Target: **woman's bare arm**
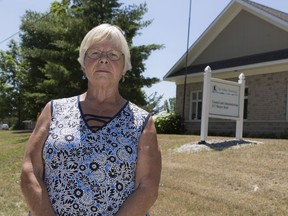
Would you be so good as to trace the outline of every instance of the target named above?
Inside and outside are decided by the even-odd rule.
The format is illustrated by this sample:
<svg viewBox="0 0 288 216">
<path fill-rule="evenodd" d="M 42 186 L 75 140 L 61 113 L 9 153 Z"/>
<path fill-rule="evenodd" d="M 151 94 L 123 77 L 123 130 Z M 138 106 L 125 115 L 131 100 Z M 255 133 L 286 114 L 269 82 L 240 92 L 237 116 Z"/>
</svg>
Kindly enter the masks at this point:
<svg viewBox="0 0 288 216">
<path fill-rule="evenodd" d="M 161 155 L 159 145 L 158 147 L 157 135 L 156 131 L 152 117 L 150 117 L 144 130 L 141 136 L 140 141 L 138 145 L 138 155 L 136 171 L 135 191 L 128 198 L 120 209 L 116 215 L 119 216 L 144 216 L 145 214 L 154 203 L 157 199 L 161 173 Z"/>
<path fill-rule="evenodd" d="M 33 216 L 53 216 L 55 215 L 49 199 L 47 191 L 43 181 L 43 174 L 44 166 L 42 158 L 42 151 L 44 143 L 47 137 L 48 136 L 51 118 L 51 114 L 50 103 L 48 103 L 43 110 L 41 114 L 38 119 L 37 123 L 34 130 L 31 135 L 27 143 L 23 162 L 21 176 L 21 188 L 29 209 Z"/>
</svg>

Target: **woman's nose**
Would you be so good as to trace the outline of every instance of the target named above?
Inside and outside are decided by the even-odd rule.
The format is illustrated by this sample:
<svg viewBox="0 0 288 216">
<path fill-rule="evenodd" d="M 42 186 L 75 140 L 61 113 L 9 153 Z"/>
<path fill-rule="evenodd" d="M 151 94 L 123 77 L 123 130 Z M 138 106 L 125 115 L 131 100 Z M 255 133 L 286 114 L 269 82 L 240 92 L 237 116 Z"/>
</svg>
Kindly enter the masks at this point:
<svg viewBox="0 0 288 216">
<path fill-rule="evenodd" d="M 102 57 L 100 60 L 100 63 L 103 64 L 108 64 L 109 63 L 106 57 Z"/>
</svg>

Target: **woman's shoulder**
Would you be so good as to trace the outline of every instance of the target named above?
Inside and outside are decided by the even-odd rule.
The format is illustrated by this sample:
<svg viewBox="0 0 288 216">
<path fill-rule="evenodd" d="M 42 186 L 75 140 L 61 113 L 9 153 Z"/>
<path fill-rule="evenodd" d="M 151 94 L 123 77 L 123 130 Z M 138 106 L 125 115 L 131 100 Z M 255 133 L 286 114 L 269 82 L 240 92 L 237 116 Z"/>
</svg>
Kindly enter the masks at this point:
<svg viewBox="0 0 288 216">
<path fill-rule="evenodd" d="M 51 113 L 52 115 L 56 109 L 57 110 L 61 112 L 68 109 L 70 110 L 74 108 L 78 107 L 78 96 L 73 96 L 71 97 L 63 98 L 53 99 L 50 101 Z"/>
<path fill-rule="evenodd" d="M 128 108 L 134 113 L 138 113 L 144 115 L 150 115 L 150 113 L 143 108 L 137 105 L 130 101 L 128 103 Z"/>
<path fill-rule="evenodd" d="M 60 98 L 56 98 L 51 100 L 51 101 L 56 102 L 64 102 L 65 103 L 71 101 L 77 101 L 79 96 L 78 95 L 76 96 L 66 97 Z"/>
</svg>

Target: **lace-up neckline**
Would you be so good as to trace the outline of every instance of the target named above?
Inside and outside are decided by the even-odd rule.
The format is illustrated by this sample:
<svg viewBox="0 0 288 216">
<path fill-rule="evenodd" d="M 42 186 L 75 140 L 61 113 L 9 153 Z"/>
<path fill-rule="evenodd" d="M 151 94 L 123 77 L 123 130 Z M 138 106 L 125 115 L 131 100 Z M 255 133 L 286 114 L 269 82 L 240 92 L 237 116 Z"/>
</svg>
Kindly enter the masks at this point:
<svg viewBox="0 0 288 216">
<path fill-rule="evenodd" d="M 80 103 L 80 96 L 78 96 L 78 106 L 82 117 L 85 123 L 89 129 L 95 132 L 99 130 L 108 124 L 117 116 L 118 116 L 121 111 L 126 107 L 129 102 L 130 101 L 126 101 L 125 103 L 115 115 L 111 116 L 106 116 L 96 115 L 88 113 L 84 113 Z"/>
</svg>

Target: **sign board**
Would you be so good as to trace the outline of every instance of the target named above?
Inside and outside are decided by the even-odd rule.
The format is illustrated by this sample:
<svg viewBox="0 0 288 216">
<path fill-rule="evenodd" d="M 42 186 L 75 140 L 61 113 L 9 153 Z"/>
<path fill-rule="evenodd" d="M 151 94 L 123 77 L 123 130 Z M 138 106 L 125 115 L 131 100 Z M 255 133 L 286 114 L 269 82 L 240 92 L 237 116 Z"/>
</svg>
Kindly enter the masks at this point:
<svg viewBox="0 0 288 216">
<path fill-rule="evenodd" d="M 208 129 L 208 122 L 209 117 L 228 119 L 236 120 L 236 139 L 242 139 L 243 131 L 244 96 L 245 84 L 245 78 L 244 74 L 240 74 L 238 82 L 234 82 L 226 80 L 213 78 L 211 76 L 211 69 L 208 65 L 205 69 L 204 77 L 203 90 L 202 108 L 201 129 L 201 141 L 198 143 L 205 143 L 207 139 Z"/>
<path fill-rule="evenodd" d="M 240 94 L 240 87 L 238 83 L 235 84 L 231 83 L 226 83 L 222 81 L 224 80 L 215 79 L 211 78 L 211 80 L 210 97 L 211 97 L 209 105 L 210 105 L 209 110 L 209 115 L 216 115 L 218 116 L 239 118 L 240 104 L 239 96 Z"/>
</svg>

